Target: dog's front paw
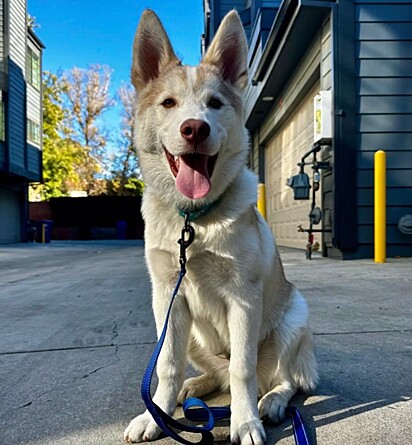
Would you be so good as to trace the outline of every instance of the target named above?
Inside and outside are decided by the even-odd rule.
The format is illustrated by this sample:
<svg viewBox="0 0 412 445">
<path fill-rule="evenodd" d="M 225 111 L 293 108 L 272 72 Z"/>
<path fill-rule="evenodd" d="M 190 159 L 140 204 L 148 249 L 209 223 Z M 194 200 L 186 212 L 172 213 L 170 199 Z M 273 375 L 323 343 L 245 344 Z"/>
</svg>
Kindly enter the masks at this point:
<svg viewBox="0 0 412 445">
<path fill-rule="evenodd" d="M 238 421 L 232 417 L 231 420 L 231 442 L 235 444 L 246 445 L 263 445 L 266 440 L 266 434 L 264 428 L 260 419 L 254 419 L 247 421 Z"/>
<path fill-rule="evenodd" d="M 132 420 L 126 429 L 124 433 L 124 438 L 125 442 L 129 443 L 133 443 L 147 441 L 155 440 L 160 434 L 161 430 L 154 421 L 152 417 L 148 411 L 143 414 L 138 416 Z"/>
<path fill-rule="evenodd" d="M 289 400 L 281 395 L 275 392 L 266 394 L 260 401 L 258 405 L 259 413 L 261 419 L 270 421 L 275 424 L 281 423 L 285 418 L 285 411 L 288 405 Z"/>
</svg>

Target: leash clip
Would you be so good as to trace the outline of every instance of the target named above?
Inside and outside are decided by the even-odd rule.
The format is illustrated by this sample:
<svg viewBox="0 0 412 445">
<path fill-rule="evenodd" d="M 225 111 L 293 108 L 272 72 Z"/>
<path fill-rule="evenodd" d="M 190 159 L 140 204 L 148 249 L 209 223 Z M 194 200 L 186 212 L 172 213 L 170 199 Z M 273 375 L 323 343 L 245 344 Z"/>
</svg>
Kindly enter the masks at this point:
<svg viewBox="0 0 412 445">
<path fill-rule="evenodd" d="M 182 274 L 186 273 L 186 249 L 193 243 L 195 235 L 195 231 L 192 225 L 190 224 L 189 213 L 185 212 L 185 223 L 183 228 L 181 232 L 181 237 L 178 241 L 180 248 L 180 252 L 179 261 Z"/>
</svg>

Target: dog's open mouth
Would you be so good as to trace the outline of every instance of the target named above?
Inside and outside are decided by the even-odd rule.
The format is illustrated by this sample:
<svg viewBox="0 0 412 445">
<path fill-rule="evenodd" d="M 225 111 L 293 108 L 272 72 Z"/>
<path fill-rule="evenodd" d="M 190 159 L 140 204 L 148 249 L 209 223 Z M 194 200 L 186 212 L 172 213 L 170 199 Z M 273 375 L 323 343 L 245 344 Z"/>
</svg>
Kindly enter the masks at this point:
<svg viewBox="0 0 412 445">
<path fill-rule="evenodd" d="M 195 152 L 186 154 L 179 156 L 173 156 L 165 147 L 166 156 L 172 173 L 176 179 L 176 187 L 183 195 L 191 199 L 199 199 L 205 197 L 209 192 L 211 188 L 211 181 L 210 179 L 213 173 L 217 156 L 217 154 L 212 156 Z"/>
</svg>

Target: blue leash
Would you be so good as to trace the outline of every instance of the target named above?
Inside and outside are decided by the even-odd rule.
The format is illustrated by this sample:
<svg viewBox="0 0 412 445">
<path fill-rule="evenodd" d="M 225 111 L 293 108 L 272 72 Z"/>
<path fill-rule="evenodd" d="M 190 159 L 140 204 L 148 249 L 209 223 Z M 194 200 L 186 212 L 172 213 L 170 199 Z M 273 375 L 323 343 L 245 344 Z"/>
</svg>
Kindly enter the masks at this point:
<svg viewBox="0 0 412 445">
<path fill-rule="evenodd" d="M 203 426 L 195 426 L 183 424 L 174 419 L 162 410 L 153 400 L 151 396 L 151 382 L 156 365 L 165 339 L 172 306 L 186 272 L 186 250 L 193 241 L 194 237 L 194 230 L 190 223 L 189 214 L 185 213 L 185 225 L 182 231 L 181 238 L 178 242 L 180 245 L 180 258 L 179 260 L 181 268 L 179 275 L 170 303 L 166 316 L 162 332 L 156 345 L 144 374 L 141 386 L 141 395 L 147 409 L 150 413 L 156 423 L 162 430 L 165 434 L 180 443 L 187 445 L 197 444 L 210 445 L 214 443 L 213 435 L 211 432 L 215 425 L 215 420 L 221 420 L 230 418 L 230 407 L 209 407 L 205 402 L 200 399 L 192 397 L 187 399 L 183 404 L 183 409 L 186 419 L 197 422 L 208 422 Z M 297 409 L 288 405 L 285 413 L 292 418 L 293 429 L 296 445 L 309 445 L 303 422 Z M 185 439 L 175 432 L 175 430 L 201 434 L 202 438 L 199 442 L 192 442 Z"/>
</svg>

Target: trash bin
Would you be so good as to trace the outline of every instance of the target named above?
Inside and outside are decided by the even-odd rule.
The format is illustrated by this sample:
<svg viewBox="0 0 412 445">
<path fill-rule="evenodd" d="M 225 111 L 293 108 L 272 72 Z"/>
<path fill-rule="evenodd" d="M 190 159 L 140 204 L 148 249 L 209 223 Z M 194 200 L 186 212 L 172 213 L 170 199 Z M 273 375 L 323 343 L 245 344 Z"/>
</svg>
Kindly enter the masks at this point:
<svg viewBox="0 0 412 445">
<path fill-rule="evenodd" d="M 53 224 L 53 220 L 39 220 L 41 221 L 37 221 L 37 237 L 39 241 L 39 242 L 46 243 L 50 243 L 52 235 Z"/>
<path fill-rule="evenodd" d="M 127 221 L 117 221 L 116 224 L 116 236 L 118 240 L 126 240 L 127 238 Z"/>
</svg>

